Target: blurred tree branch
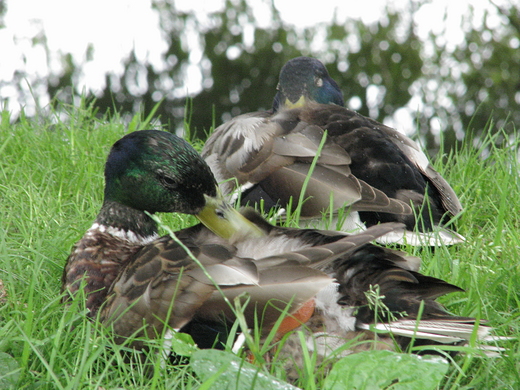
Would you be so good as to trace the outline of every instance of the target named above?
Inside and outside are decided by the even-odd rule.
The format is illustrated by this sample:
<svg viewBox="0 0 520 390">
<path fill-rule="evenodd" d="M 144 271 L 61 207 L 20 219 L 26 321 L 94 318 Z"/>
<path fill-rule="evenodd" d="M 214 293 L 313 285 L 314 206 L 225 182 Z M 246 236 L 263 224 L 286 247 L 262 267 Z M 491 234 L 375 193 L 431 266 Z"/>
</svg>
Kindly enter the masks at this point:
<svg viewBox="0 0 520 390">
<path fill-rule="evenodd" d="M 168 49 L 162 54 L 164 66 L 156 70 L 151 64 L 140 61 L 133 51 L 127 55 L 122 75 L 107 71 L 105 88 L 101 93 L 89 95 L 101 113 L 117 110 L 132 114 L 141 111 L 146 115 L 161 101 L 158 113 L 161 123 L 172 132 L 183 128 L 187 97 L 193 110 L 189 117 L 191 136 L 204 139 L 211 128 L 239 114 L 270 108 L 274 95 L 279 71 L 287 60 L 300 55 L 313 56 L 323 61 L 344 92 L 347 106 L 380 121 L 389 119 L 402 108 L 417 121 L 417 132 L 427 148 L 438 148 L 441 131 L 446 150 L 456 146 L 464 136 L 477 140 L 492 114 L 497 125 L 514 134 L 514 123 L 520 123 L 520 19 L 518 6 L 503 7 L 493 3 L 503 21 L 499 27 L 488 25 L 489 14 L 485 14 L 481 24 L 466 23 L 463 43 L 449 47 L 437 32 L 422 40 L 417 36 L 414 15 L 429 4 L 428 0 L 409 2 L 408 12 L 387 8 L 383 18 L 369 25 L 355 19 L 339 20 L 337 16 L 328 23 L 305 28 L 298 28 L 285 24 L 274 5 L 270 3 L 271 24 L 259 27 L 250 0 L 226 0 L 224 9 L 205 16 L 204 21 L 193 12 L 178 12 L 174 0 L 154 0 L 153 6 L 160 16 L 160 27 Z M 73 95 L 82 93 L 74 87 L 82 67 L 71 55 L 63 54 L 63 71 L 42 81 L 50 97 L 73 104 Z M 187 77 L 194 69 L 201 74 L 201 90 L 188 91 Z M 21 71 L 14 79 L 20 90 L 25 76 Z M 45 35 L 34 44 L 46 45 Z M 470 21 L 473 14 L 471 8 L 465 16 Z"/>
</svg>

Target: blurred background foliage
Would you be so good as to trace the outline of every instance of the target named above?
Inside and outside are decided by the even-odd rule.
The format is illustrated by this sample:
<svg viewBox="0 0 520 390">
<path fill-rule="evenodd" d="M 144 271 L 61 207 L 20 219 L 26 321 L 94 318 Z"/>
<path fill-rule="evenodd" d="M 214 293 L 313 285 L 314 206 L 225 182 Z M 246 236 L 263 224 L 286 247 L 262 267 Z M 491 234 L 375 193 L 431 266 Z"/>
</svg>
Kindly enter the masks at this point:
<svg viewBox="0 0 520 390">
<path fill-rule="evenodd" d="M 464 37 L 462 43 L 455 46 L 446 43 L 442 26 L 425 39 L 418 39 L 414 15 L 433 2 L 425 0 L 410 1 L 406 12 L 388 6 L 378 21 L 368 24 L 356 19 L 340 20 L 337 16 L 332 21 L 304 28 L 296 28 L 283 21 L 274 4 L 270 3 L 272 20 L 268 27 L 258 26 L 251 0 L 226 0 L 224 8 L 207 16 L 203 22 L 195 12 L 177 11 L 174 0 L 153 0 L 152 5 L 159 14 L 160 27 L 168 48 L 163 54 L 164 66 L 159 70 L 148 63 L 140 61 L 133 51 L 124 60 L 124 73 L 117 74 L 107 70 L 105 88 L 94 95 L 91 91 L 78 90 L 75 86 L 82 69 L 78 61 L 69 54 L 63 53 L 61 71 L 42 80 L 39 91 L 47 94 L 56 102 L 74 103 L 73 97 L 85 92 L 94 101 L 100 114 L 117 110 L 129 113 L 141 111 L 146 117 L 158 102 L 163 101 L 156 113 L 162 125 L 172 131 L 181 130 L 186 112 L 193 113 L 188 118 L 193 137 L 204 139 L 211 128 L 239 114 L 272 107 L 279 70 L 287 60 L 300 55 L 312 56 L 322 60 L 343 91 L 347 106 L 365 115 L 392 125 L 400 123 L 395 114 L 404 112 L 414 120 L 414 128 L 404 129 L 409 135 L 418 132 L 424 145 L 431 150 L 437 149 L 441 142 L 446 149 L 454 148 L 465 136 L 477 140 L 490 118 L 514 136 L 515 124 L 520 122 L 520 6 L 512 1 L 506 8 L 494 4 L 499 16 L 499 23 L 488 21 L 489 14 L 485 12 L 481 23 L 472 23 L 474 10 L 470 7 L 461 27 Z M 202 75 L 201 90 L 187 97 L 185 79 L 193 45 L 193 41 L 202 53 L 198 66 Z M 27 75 L 22 70 L 13 76 L 13 83 L 21 92 Z M 33 45 L 46 45 L 45 36 L 35 36 Z M 0 12 L 5 13 L 5 7 L 0 6 Z"/>
</svg>

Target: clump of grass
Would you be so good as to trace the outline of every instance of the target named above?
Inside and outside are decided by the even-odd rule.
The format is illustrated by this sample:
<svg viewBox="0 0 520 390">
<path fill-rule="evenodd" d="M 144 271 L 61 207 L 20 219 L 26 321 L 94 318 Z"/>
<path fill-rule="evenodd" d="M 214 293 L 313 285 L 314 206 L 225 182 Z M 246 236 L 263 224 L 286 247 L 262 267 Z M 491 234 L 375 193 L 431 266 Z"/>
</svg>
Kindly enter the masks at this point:
<svg viewBox="0 0 520 390">
<path fill-rule="evenodd" d="M 186 389 L 208 386 L 195 377 L 189 365 L 159 364 L 154 353 L 129 362 L 127 348 L 113 343 L 109 333 L 97 324 L 87 320 L 79 298 L 75 306 L 67 310 L 60 303 L 60 281 L 62 270 L 71 247 L 90 226 L 101 205 L 103 189 L 103 166 L 110 146 L 126 132 L 150 127 L 151 118 L 134 117 L 127 128 L 118 114 L 97 118 L 92 106 L 83 105 L 68 108 L 67 120 L 51 113 L 47 118 L 28 119 L 22 115 L 16 123 L 10 123 L 9 113 L 3 111 L 0 117 L 0 277 L 3 286 L 0 292 L 0 360 L 9 364 L 0 364 L 0 387 L 10 388 L 77 389 L 83 388 Z M 441 300 L 453 314 L 488 319 L 498 335 L 520 336 L 520 269 L 518 260 L 520 248 L 520 190 L 518 154 L 520 140 L 504 135 L 490 123 L 486 137 L 477 145 L 464 145 L 459 151 L 440 157 L 433 163 L 459 194 L 465 209 L 458 222 L 459 232 L 468 239 L 465 244 L 417 252 L 423 259 L 422 272 L 466 288 L 466 293 L 451 294 Z M 446 389 L 475 388 L 514 389 L 520 387 L 520 348 L 518 342 L 503 343 L 509 352 L 498 358 L 482 359 L 470 353 L 456 357 L 441 386 Z M 322 377 L 311 370 L 316 361 L 308 354 L 302 375 L 311 375 L 299 381 L 303 389 L 318 389 L 323 387 Z M 193 217 L 165 216 L 161 219 L 174 231 L 194 223 Z M 283 379 L 283 367 L 273 365 L 270 369 L 272 374 Z M 495 141 L 498 137 L 511 141 L 498 147 Z M 258 346 L 257 351 L 263 351 L 268 347 Z M 413 254 L 417 249 L 407 248 Z"/>
</svg>

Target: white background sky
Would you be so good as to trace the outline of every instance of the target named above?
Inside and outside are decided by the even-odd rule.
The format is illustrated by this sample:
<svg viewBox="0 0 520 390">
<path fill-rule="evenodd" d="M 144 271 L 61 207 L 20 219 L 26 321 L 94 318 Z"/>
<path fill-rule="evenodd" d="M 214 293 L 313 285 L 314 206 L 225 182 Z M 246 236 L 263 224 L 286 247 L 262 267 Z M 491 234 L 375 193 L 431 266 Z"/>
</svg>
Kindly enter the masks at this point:
<svg viewBox="0 0 520 390">
<path fill-rule="evenodd" d="M 162 41 L 158 23 L 158 14 L 152 9 L 150 0 L 7 0 L 6 28 L 0 30 L 0 98 L 6 107 L 6 99 L 10 100 L 7 108 L 16 113 L 22 104 L 28 111 L 32 104 L 17 98 L 13 87 L 1 83 L 11 81 L 15 70 L 24 70 L 35 79 L 47 76 L 50 70 L 61 70 L 60 53 L 71 53 L 82 64 L 85 60 L 85 54 L 89 44 L 94 47 L 93 59 L 85 63 L 79 87 L 95 91 L 103 88 L 105 72 L 110 71 L 118 73 L 123 71 L 122 61 L 134 47 L 139 60 L 145 60 L 158 69 L 163 68 L 161 56 L 167 45 Z M 282 19 L 298 28 L 332 20 L 336 12 L 339 21 L 349 18 L 359 18 L 368 23 L 379 19 L 385 0 L 322 0 L 306 3 L 314 6 L 302 6 L 304 2 L 295 0 L 275 0 L 275 4 L 281 14 Z M 423 38 L 431 31 L 439 31 L 447 27 L 446 40 L 454 46 L 464 38 L 460 20 L 467 12 L 469 3 L 478 11 L 474 21 L 479 24 L 483 10 L 488 9 L 494 15 L 495 9 L 488 0 L 434 0 L 428 5 L 423 7 L 417 16 L 418 35 Z M 179 10 L 195 10 L 203 21 L 206 14 L 222 8 L 223 0 L 177 0 L 175 4 Z M 186 92 L 193 93 L 201 89 L 201 77 L 195 65 L 188 75 Z M 265 0 L 257 1 L 255 13 L 261 25 L 267 25 L 270 21 Z M 47 37 L 48 54 L 41 45 L 32 45 L 32 39 L 43 31 Z M 394 0 L 391 5 L 398 9 L 408 6 L 408 0 Z M 497 17 L 490 19 L 490 23 L 501 23 Z M 196 64 L 197 56 L 196 49 L 192 59 Z M 447 22 L 442 21 L 447 9 Z M 46 105 L 45 100 L 39 105 Z"/>
</svg>

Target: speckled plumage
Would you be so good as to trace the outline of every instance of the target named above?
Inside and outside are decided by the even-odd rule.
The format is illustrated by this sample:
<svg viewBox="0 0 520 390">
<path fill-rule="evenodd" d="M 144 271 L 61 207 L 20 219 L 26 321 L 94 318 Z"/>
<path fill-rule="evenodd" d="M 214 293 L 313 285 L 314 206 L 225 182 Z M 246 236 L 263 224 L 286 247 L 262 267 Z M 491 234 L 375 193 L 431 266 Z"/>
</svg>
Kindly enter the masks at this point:
<svg viewBox="0 0 520 390">
<path fill-rule="evenodd" d="M 100 230 L 98 226 L 90 229 L 80 241 L 75 244 L 69 257 L 62 278 L 62 289 L 74 296 L 84 282 L 83 289 L 86 299 L 86 306 L 89 310 L 89 315 L 93 317 L 97 314 L 97 310 L 105 300 L 108 290 L 130 258 L 141 248 L 142 244 L 135 242 L 133 243 Z M 67 294 L 66 300 L 70 299 Z"/>
</svg>

